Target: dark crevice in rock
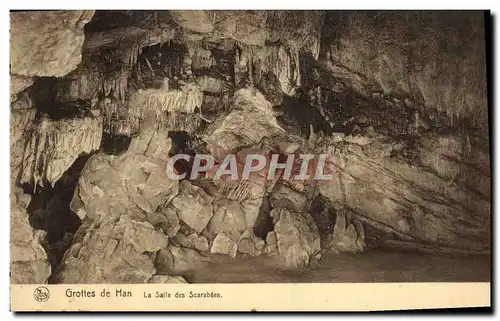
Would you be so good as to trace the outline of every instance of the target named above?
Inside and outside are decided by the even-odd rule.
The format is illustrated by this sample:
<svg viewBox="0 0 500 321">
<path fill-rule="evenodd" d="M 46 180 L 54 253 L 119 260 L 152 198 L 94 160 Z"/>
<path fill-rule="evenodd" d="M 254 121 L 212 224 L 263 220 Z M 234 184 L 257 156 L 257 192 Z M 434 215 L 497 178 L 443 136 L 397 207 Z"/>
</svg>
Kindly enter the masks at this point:
<svg viewBox="0 0 500 321">
<path fill-rule="evenodd" d="M 101 150 L 105 153 L 109 155 L 115 155 L 119 156 L 126 152 L 133 138 L 127 135 L 123 135 L 104 132 L 102 137 L 101 144 Z"/>
<path fill-rule="evenodd" d="M 330 201 L 323 196 L 319 194 L 311 203 L 310 212 L 318 228 L 321 237 L 323 238 L 327 235 L 332 233 L 335 225 L 336 219 L 336 214 L 335 210 L 332 206 Z"/>
<path fill-rule="evenodd" d="M 96 10 L 92 19 L 85 25 L 84 30 L 85 34 L 90 34 L 104 32 L 109 32 L 119 28 L 131 26 L 139 28 L 148 29 L 173 25 L 171 16 L 168 10 Z"/>
<path fill-rule="evenodd" d="M 169 157 L 172 157 L 178 154 L 182 154 L 191 156 L 189 160 L 181 159 L 177 160 L 174 164 L 174 168 L 178 175 L 186 174 L 186 178 L 189 178 L 192 170 L 195 153 L 200 152 L 198 149 L 201 147 L 199 145 L 200 141 L 196 137 L 192 137 L 190 134 L 185 131 L 169 131 L 168 136 L 172 141 L 171 148 L 168 154 Z"/>
<path fill-rule="evenodd" d="M 235 69 L 234 65 L 235 61 L 236 46 L 235 46 L 230 50 L 226 50 L 219 48 L 215 47 L 207 46 L 211 53 L 215 61 L 205 74 L 217 78 L 225 80 L 231 83 L 234 83 L 235 73 L 234 75 Z"/>
<path fill-rule="evenodd" d="M 81 173 L 90 155 L 81 155 L 55 184 L 54 186 L 47 186 L 43 188 L 37 188 L 35 192 L 33 186 L 29 184 L 24 184 L 23 187 L 24 192 L 31 195 L 32 197 L 27 209 L 30 224 L 34 229 L 47 231 L 44 247 L 48 254 L 48 260 L 54 273 L 61 260 L 66 250 L 71 246 L 73 237 L 81 223 L 80 219 L 70 208 L 70 204 Z"/>
<path fill-rule="evenodd" d="M 254 234 L 258 237 L 262 239 L 266 239 L 268 233 L 273 231 L 274 227 L 273 220 L 269 213 L 270 213 L 271 209 L 271 205 L 269 203 L 268 197 L 264 197 L 262 204 L 259 209 L 259 213 L 255 224 L 253 228 Z"/>
<path fill-rule="evenodd" d="M 37 110 L 37 116 L 40 117 L 43 113 L 48 113 L 54 104 L 56 95 L 55 90 L 55 86 L 57 81 L 57 77 L 38 77 L 35 81 L 31 87 L 32 97 L 33 103 Z"/>
<path fill-rule="evenodd" d="M 193 145 L 192 147 L 193 138 L 185 131 L 169 131 L 168 136 L 172 141 L 172 146 L 169 155 L 171 157 L 177 154 L 181 154 L 194 155 Z"/>
<path fill-rule="evenodd" d="M 57 120 L 78 118 L 91 117 L 92 115 L 90 111 L 90 101 L 79 99 L 72 101 L 66 101 L 62 102 L 57 100 L 58 80 L 56 77 L 38 77 L 29 90 L 31 91 L 33 104 L 36 109 L 36 119 L 46 118 L 53 120 Z"/>
<path fill-rule="evenodd" d="M 180 89 L 180 85 L 179 80 L 185 78 L 183 71 L 183 60 L 187 50 L 185 45 L 170 41 L 164 44 L 160 44 L 144 47 L 139 57 L 138 62 L 132 73 L 132 80 L 134 80 L 134 85 L 138 88 L 159 88 L 167 86 L 170 89 Z"/>
<path fill-rule="evenodd" d="M 308 105 L 305 97 L 299 100 L 285 95 L 282 103 L 279 109 L 277 108 L 282 114 L 276 117 L 281 126 L 291 133 L 307 138 L 311 135 L 310 129 L 312 124 L 314 132 L 322 131 L 327 134 L 331 132 L 329 129 L 327 124 L 322 116 L 318 111 L 318 110 Z"/>
</svg>

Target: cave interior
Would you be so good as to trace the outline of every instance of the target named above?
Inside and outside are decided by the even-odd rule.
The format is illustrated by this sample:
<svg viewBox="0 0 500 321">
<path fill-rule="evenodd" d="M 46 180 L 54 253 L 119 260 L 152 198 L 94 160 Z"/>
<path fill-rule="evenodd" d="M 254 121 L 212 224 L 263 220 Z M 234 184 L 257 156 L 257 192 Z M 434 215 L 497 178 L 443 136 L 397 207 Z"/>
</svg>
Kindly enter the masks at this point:
<svg viewBox="0 0 500 321">
<path fill-rule="evenodd" d="M 250 11 L 93 11 L 11 12 L 11 180 L 12 224 L 11 243 L 16 254 L 12 259 L 12 282 L 23 283 L 308 282 L 489 280 L 491 182 L 483 13 L 479 12 Z M 326 183 L 276 180 L 223 182 L 204 177 L 194 180 L 171 181 L 165 174 L 166 160 L 177 154 L 213 154 L 219 164 L 222 153 L 246 154 L 250 150 L 270 154 L 327 154 L 335 177 Z M 185 162 L 175 169 L 189 174 L 193 163 Z"/>
</svg>

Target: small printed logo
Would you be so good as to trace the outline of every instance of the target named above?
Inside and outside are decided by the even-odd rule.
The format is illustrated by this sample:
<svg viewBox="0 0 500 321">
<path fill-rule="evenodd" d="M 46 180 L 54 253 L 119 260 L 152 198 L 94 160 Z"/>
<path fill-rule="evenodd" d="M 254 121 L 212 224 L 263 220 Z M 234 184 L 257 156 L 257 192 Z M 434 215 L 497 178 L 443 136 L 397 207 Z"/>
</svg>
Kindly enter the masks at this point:
<svg viewBox="0 0 500 321">
<path fill-rule="evenodd" d="M 42 286 L 38 287 L 37 287 L 34 292 L 34 297 L 36 301 L 40 302 L 44 302 L 48 300 L 50 296 L 50 292 L 49 291 L 46 287 Z"/>
</svg>

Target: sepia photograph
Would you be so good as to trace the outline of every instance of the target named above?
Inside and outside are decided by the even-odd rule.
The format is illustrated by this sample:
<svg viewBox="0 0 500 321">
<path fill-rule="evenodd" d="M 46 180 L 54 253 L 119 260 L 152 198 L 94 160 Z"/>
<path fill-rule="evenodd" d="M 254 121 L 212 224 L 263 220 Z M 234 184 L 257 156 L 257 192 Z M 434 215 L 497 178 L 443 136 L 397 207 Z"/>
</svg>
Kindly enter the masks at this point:
<svg viewBox="0 0 500 321">
<path fill-rule="evenodd" d="M 374 290 L 387 286 L 387 292 L 418 286 L 419 296 L 467 298 L 467 285 L 482 293 L 490 307 L 492 233 L 491 104 L 491 12 L 470 10 L 10 10 L 10 273 L 12 310 L 51 310 L 106 309 L 106 298 L 119 306 L 109 305 L 107 309 L 150 309 L 132 300 L 171 310 L 195 310 L 197 304 L 213 304 L 219 310 L 288 310 L 286 300 L 304 300 L 302 310 L 340 309 L 341 302 L 307 305 L 314 295 L 346 292 L 337 287 L 364 286 Z M 298 293 L 285 295 L 281 304 L 266 293 L 274 288 Z M 242 305 L 231 306 L 230 296 L 238 296 Z M 254 294 L 240 298 L 245 289 Z"/>
</svg>

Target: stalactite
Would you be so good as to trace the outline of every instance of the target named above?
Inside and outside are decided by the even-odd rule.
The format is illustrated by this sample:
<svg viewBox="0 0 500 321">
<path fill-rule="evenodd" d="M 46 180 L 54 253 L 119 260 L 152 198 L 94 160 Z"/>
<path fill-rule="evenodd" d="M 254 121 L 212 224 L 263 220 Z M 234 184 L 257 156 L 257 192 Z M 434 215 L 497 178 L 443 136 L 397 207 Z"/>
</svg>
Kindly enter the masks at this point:
<svg viewBox="0 0 500 321">
<path fill-rule="evenodd" d="M 197 125 L 183 123 L 183 121 L 178 122 L 174 115 L 192 115 L 196 109 L 200 109 L 203 102 L 203 93 L 198 85 L 192 84 L 187 84 L 179 90 L 170 90 L 164 87 L 157 89 L 138 90 L 131 95 L 128 105 L 128 112 L 127 119 L 133 123 L 131 127 L 138 126 L 140 121 L 150 116 L 154 116 L 154 121 L 158 123 L 162 126 L 166 126 L 183 130 L 186 128 L 193 130 Z"/>
<path fill-rule="evenodd" d="M 221 79 L 211 77 L 204 75 L 196 78 L 196 83 L 200 86 L 201 90 L 215 94 L 220 94 L 224 92 L 225 90 L 225 82 Z"/>
<path fill-rule="evenodd" d="M 102 132 L 102 120 L 99 118 L 88 118 L 53 120 L 44 117 L 35 127 L 30 136 L 24 151 L 21 183 L 31 183 L 35 186 L 38 184 L 43 186 L 45 181 L 54 184 L 73 163 L 81 153 L 88 153 L 99 149 Z"/>
<path fill-rule="evenodd" d="M 200 108 L 203 100 L 203 93 L 197 85 L 191 84 L 187 84 L 179 90 L 174 90 L 168 91 L 163 88 L 155 89 L 139 90 L 131 95 L 129 106 L 135 113 L 139 117 L 143 116 L 146 109 L 159 113 L 163 113 L 167 111 L 172 112 L 176 111 L 188 113 L 193 113 L 196 108 Z"/>
<path fill-rule="evenodd" d="M 248 59 L 248 54 L 245 50 L 238 48 L 237 47 L 236 51 L 234 67 L 234 76 L 235 74 L 234 81 L 235 79 L 234 84 L 236 87 L 241 87 L 245 85 L 245 83 L 248 79 L 248 63 L 249 57 Z"/>
<path fill-rule="evenodd" d="M 194 133 L 197 130 L 201 123 L 201 119 L 198 114 L 174 113 L 170 113 L 165 116 L 159 123 L 170 130 L 179 131 L 184 131 L 190 134 Z"/>
<path fill-rule="evenodd" d="M 270 71 L 274 73 L 279 80 L 283 92 L 288 95 L 293 96 L 296 88 L 300 87 L 301 83 L 299 53 L 298 49 L 288 48 L 284 46 L 266 46 L 256 50 L 255 52 L 251 57 L 254 68 L 252 74 L 255 75 L 257 81 L 265 74 Z"/>
<path fill-rule="evenodd" d="M 84 50 L 84 60 L 78 70 L 73 73 L 67 79 L 63 79 L 57 94 L 58 101 L 73 101 L 78 99 L 89 100 L 97 96 L 107 97 L 111 96 L 117 100 L 125 102 L 129 85 L 129 80 L 133 70 L 137 64 L 142 48 L 159 43 L 164 43 L 174 38 L 174 32 L 171 30 L 162 30 L 158 29 L 150 30 L 140 30 L 138 31 L 134 29 L 131 36 L 127 36 L 126 31 L 123 31 L 126 38 L 115 46 L 112 50 L 105 46 L 111 46 L 108 40 L 98 39 L 90 39 Z M 113 55 L 112 57 L 113 69 L 109 70 L 102 67 L 102 61 L 108 58 L 95 49 L 103 50 L 96 43 L 106 44 L 102 48 L 110 51 Z M 115 41 L 116 37 L 111 40 Z"/>
<path fill-rule="evenodd" d="M 250 56 L 250 58 L 247 63 L 248 65 L 248 69 L 249 85 L 252 89 L 253 88 L 255 87 L 253 71 L 253 60 Z"/>
<path fill-rule="evenodd" d="M 193 70 L 198 71 L 203 70 L 207 70 L 211 67 L 216 63 L 215 59 L 212 55 L 211 51 L 201 48 L 196 48 L 190 47 L 189 50 L 190 55 L 192 58 L 192 66 Z"/>
<path fill-rule="evenodd" d="M 310 49 L 311 49 L 311 53 L 314 59 L 317 60 L 318 60 L 321 50 L 321 39 L 319 34 L 318 36 L 314 38 L 313 42 Z"/>
</svg>

